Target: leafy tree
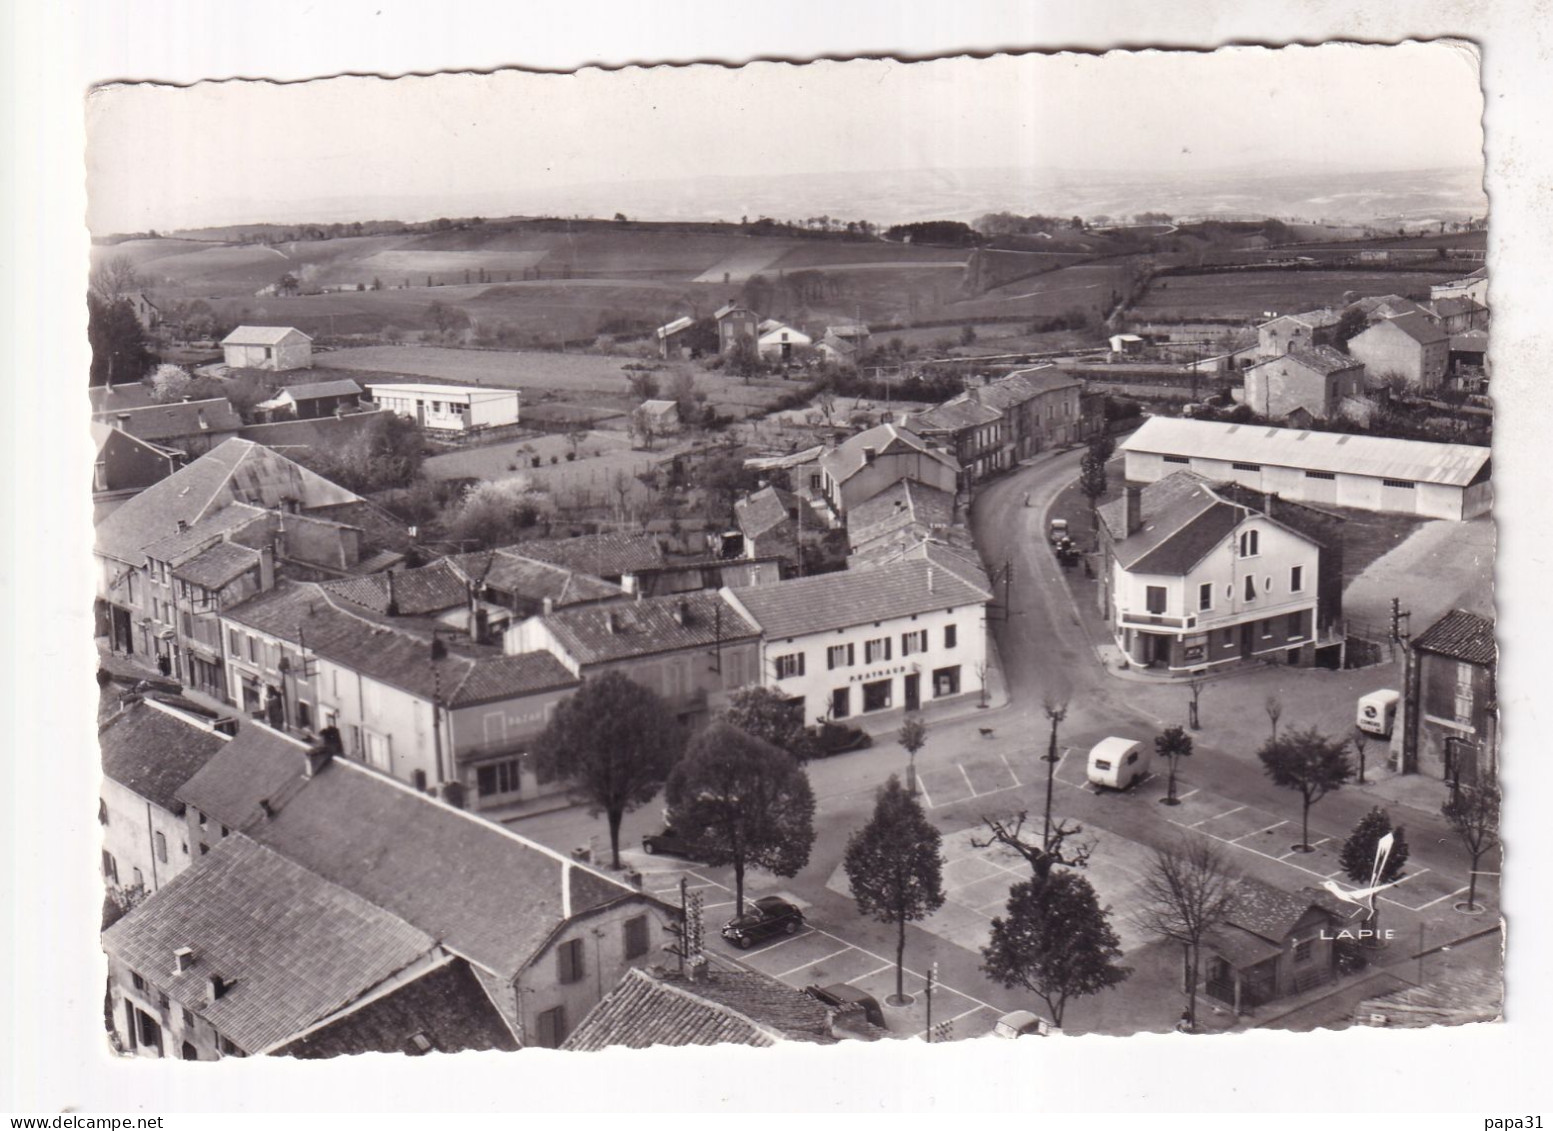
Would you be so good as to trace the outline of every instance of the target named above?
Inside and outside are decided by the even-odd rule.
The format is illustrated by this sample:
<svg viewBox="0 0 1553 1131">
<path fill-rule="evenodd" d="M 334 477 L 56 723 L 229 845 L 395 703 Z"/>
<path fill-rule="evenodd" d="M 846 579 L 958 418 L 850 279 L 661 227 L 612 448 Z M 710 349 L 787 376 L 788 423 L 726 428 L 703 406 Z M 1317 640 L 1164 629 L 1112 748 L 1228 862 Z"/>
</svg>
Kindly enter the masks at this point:
<svg viewBox="0 0 1553 1131">
<path fill-rule="evenodd" d="M 93 292 L 88 295 L 88 336 L 92 351 L 89 383 L 93 385 L 139 381 L 148 367 L 157 360 L 147 344 L 143 329 L 127 300 L 121 298 L 106 302 Z"/>
<path fill-rule="evenodd" d="M 967 324 L 960 330 L 959 341 L 960 345 L 965 346 L 973 345 L 977 339 L 976 331 L 973 325 Z"/>
<path fill-rule="evenodd" d="M 590 816 L 605 815 L 608 822 L 613 866 L 619 868 L 619 830 L 623 814 L 652 800 L 664 785 L 682 750 L 684 734 L 662 697 L 614 670 L 585 681 L 578 691 L 560 703 L 548 726 L 535 742 L 537 768 L 542 775 L 564 777 L 588 799 Z"/>
<path fill-rule="evenodd" d="M 1363 310 L 1357 307 L 1348 307 L 1340 316 L 1334 330 L 1334 346 L 1347 353 L 1348 342 L 1366 329 L 1367 322 Z"/>
<path fill-rule="evenodd" d="M 455 513 L 447 524 L 449 537 L 456 541 L 469 543 L 469 548 L 491 548 L 516 542 L 523 531 L 554 515 L 556 510 L 555 499 L 526 476 L 518 475 L 496 480 L 483 480 L 471 485 L 462 498 Z"/>
<path fill-rule="evenodd" d="M 1098 530 L 1098 506 L 1108 487 L 1107 467 L 1105 461 L 1095 459 L 1092 454 L 1086 454 L 1082 461 L 1079 482 L 1080 491 L 1089 502 L 1091 526 L 1092 530 Z"/>
<path fill-rule="evenodd" d="M 1155 739 L 1155 749 L 1157 755 L 1166 759 L 1168 764 L 1168 790 L 1164 803 L 1173 805 L 1179 803 L 1176 792 L 1178 760 L 1193 755 L 1193 741 L 1181 726 L 1172 726 L 1161 732 Z"/>
<path fill-rule="evenodd" d="M 1339 857 L 1339 862 L 1348 878 L 1354 882 L 1368 884 L 1373 875 L 1377 843 L 1389 833 L 1394 839 L 1387 861 L 1377 882 L 1386 884 L 1401 878 L 1410 851 L 1401 826 L 1393 826 L 1388 813 L 1382 807 L 1375 807 L 1358 822 L 1345 842 Z"/>
<path fill-rule="evenodd" d="M 815 798 L 808 777 L 788 752 L 719 720 L 701 730 L 669 777 L 666 792 L 669 825 L 693 835 L 708 864 L 733 867 L 737 914 L 744 914 L 745 871 L 753 866 L 783 877 L 793 877 L 807 864 L 814 837 Z"/>
<path fill-rule="evenodd" d="M 1115 441 L 1109 434 L 1101 434 L 1091 439 L 1088 445 L 1088 455 L 1101 463 L 1107 463 L 1115 453 Z"/>
<path fill-rule="evenodd" d="M 943 905 L 941 835 L 928 819 L 919 801 L 902 787 L 898 777 L 892 774 L 878 794 L 870 822 L 850 836 L 844 857 L 844 866 L 859 913 L 898 926 L 896 957 L 897 975 L 895 1001 L 904 1002 L 904 955 L 907 923 L 924 919 Z"/>
<path fill-rule="evenodd" d="M 1089 881 L 1076 873 L 1063 871 L 1050 873 L 1044 880 L 1021 881 L 1011 888 L 1004 916 L 992 920 L 990 942 L 982 950 L 982 971 L 1004 987 L 1029 989 L 1046 1004 L 1052 1023 L 1062 1026 L 1066 1005 L 1071 998 L 1092 995 L 1126 980 L 1132 970 L 1117 963 L 1122 956 L 1118 937 L 1110 925 L 1108 910 L 1101 907 Z"/>
<path fill-rule="evenodd" d="M 1302 837 L 1299 850 L 1309 852 L 1308 814 L 1311 807 L 1328 794 L 1337 790 L 1352 778 L 1353 768 L 1347 756 L 1347 739 L 1329 739 L 1312 727 L 1271 739 L 1259 749 L 1258 756 L 1268 777 L 1277 785 L 1300 792 L 1302 800 Z"/>
<path fill-rule="evenodd" d="M 1475 897 L 1480 861 L 1499 844 L 1500 804 L 1500 792 L 1495 784 L 1486 784 L 1478 787 L 1465 786 L 1455 791 L 1442 806 L 1442 813 L 1461 839 L 1471 858 L 1467 910 L 1478 910 Z"/>
<path fill-rule="evenodd" d="M 695 463 L 692 471 L 693 485 L 704 494 L 708 517 L 716 521 L 727 523 L 732 521 L 734 500 L 751 491 L 760 488 L 760 473 L 745 467 L 742 459 L 728 451 L 708 455 Z"/>
<path fill-rule="evenodd" d="M 764 687 L 747 687 L 734 692 L 721 714 L 723 721 L 743 732 L 785 751 L 801 763 L 819 754 L 818 745 L 814 735 L 806 726 L 801 712 L 788 700 L 772 689 Z"/>
<path fill-rule="evenodd" d="M 287 272 L 282 275 L 275 285 L 275 293 L 282 296 L 289 295 L 296 295 L 300 289 L 300 281 L 294 273 Z"/>
<path fill-rule="evenodd" d="M 446 336 L 469 327 L 470 321 L 468 314 L 461 309 L 436 299 L 427 309 L 426 319 L 440 335 Z"/>
<path fill-rule="evenodd" d="M 753 375 L 761 369 L 762 363 L 755 339 L 747 333 L 738 335 L 727 355 L 727 364 L 731 372 L 743 378 L 747 385 L 750 381 Z"/>
<path fill-rule="evenodd" d="M 156 366 L 150 376 L 153 399 L 159 403 L 170 403 L 180 401 L 183 396 L 188 395 L 193 384 L 193 380 L 188 372 L 179 366 L 165 363 Z"/>
<path fill-rule="evenodd" d="M 898 741 L 908 754 L 908 765 L 907 788 L 914 797 L 917 792 L 917 780 L 915 762 L 916 753 L 926 744 L 927 728 L 919 716 L 911 714 L 904 719 L 898 732 Z"/>
<path fill-rule="evenodd" d="M 1240 899 L 1240 877 L 1216 846 L 1205 837 L 1184 838 L 1175 845 L 1158 850 L 1137 891 L 1137 906 L 1131 917 L 1138 928 L 1161 939 L 1179 943 L 1183 946 L 1184 988 L 1188 996 L 1187 1018 L 1193 1027 L 1196 1023 L 1196 1005 L 1200 971 L 1201 944 L 1206 936 L 1233 913 Z"/>
<path fill-rule="evenodd" d="M 639 400 L 643 401 L 656 398 L 658 393 L 658 383 L 656 378 L 650 371 L 642 370 L 628 370 L 626 376 L 631 394 Z"/>
</svg>

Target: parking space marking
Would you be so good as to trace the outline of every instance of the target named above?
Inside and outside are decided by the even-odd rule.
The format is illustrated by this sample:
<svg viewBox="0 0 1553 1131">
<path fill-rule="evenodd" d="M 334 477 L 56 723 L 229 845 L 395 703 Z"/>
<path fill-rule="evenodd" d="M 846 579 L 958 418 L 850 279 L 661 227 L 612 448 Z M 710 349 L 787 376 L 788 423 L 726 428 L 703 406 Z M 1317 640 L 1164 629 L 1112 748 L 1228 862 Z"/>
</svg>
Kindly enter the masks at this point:
<svg viewBox="0 0 1553 1131">
<path fill-rule="evenodd" d="M 929 794 L 922 782 L 919 776 L 916 781 L 916 785 L 917 791 L 921 794 L 929 809 L 936 807 Z"/>
<path fill-rule="evenodd" d="M 862 953 L 885 963 L 884 969 L 894 968 L 895 963 L 887 960 L 882 956 L 863 947 L 848 943 L 843 939 L 819 928 L 814 928 L 815 931 L 843 944 L 848 945 Z M 949 990 L 980 1006 L 996 1011 L 996 1007 L 946 983 L 939 983 Z M 925 982 L 927 976 L 904 966 L 902 968 L 905 974 Z"/>
<path fill-rule="evenodd" d="M 761 946 L 761 954 L 768 953 L 783 945 L 805 937 L 818 929 L 811 928 L 807 930 L 801 929 L 792 934 L 783 936 L 774 942 L 766 943 Z"/>
<path fill-rule="evenodd" d="M 1178 800 L 1183 801 L 1188 799 L 1201 791 L 1200 787 L 1196 787 L 1184 793 L 1178 794 Z"/>
<path fill-rule="evenodd" d="M 822 962 L 828 961 L 846 953 L 853 948 L 849 943 L 839 950 L 810 961 L 783 972 L 771 975 L 779 979 L 784 979 L 804 969 Z"/>
<path fill-rule="evenodd" d="M 1228 843 L 1235 843 L 1248 837 L 1253 837 L 1263 835 L 1269 833 L 1278 828 L 1289 823 L 1289 820 L 1282 820 L 1272 825 L 1262 829 L 1243 834 L 1239 837 L 1233 839 Z"/>
<path fill-rule="evenodd" d="M 1378 897 L 1383 901 L 1404 909 L 1416 912 L 1420 912 L 1448 899 L 1452 899 L 1465 893 L 1469 890 L 1469 886 L 1463 886 L 1455 891 L 1440 896 L 1423 904 L 1414 906 L 1383 896 Z"/>
<path fill-rule="evenodd" d="M 1014 784 L 1012 788 L 1018 788 L 1021 784 L 1006 755 L 1000 752 L 1000 757 L 1009 773 L 1010 777 Z"/>
<path fill-rule="evenodd" d="M 892 968 L 894 964 L 889 961 L 883 965 L 849 980 L 846 984 L 852 984 L 859 981 L 876 976 L 876 975 Z M 858 949 L 860 953 L 867 953 L 856 947 L 852 949 Z"/>
<path fill-rule="evenodd" d="M 1196 828 L 1209 821 L 1227 817 L 1248 808 L 1248 805 L 1240 805 L 1232 809 L 1204 818 L 1187 827 Z"/>
<path fill-rule="evenodd" d="M 978 794 L 963 763 L 957 763 L 955 763 L 965 781 L 970 794 L 971 798 L 977 798 Z"/>
</svg>

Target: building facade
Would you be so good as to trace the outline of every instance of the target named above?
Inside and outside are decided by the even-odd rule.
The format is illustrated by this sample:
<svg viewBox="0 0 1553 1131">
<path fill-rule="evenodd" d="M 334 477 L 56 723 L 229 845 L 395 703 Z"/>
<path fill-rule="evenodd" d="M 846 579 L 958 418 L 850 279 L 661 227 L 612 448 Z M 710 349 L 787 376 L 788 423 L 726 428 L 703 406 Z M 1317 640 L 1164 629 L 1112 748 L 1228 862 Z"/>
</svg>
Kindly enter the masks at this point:
<svg viewBox="0 0 1553 1131">
<path fill-rule="evenodd" d="M 422 429 L 450 432 L 470 432 L 484 428 L 514 425 L 519 422 L 519 390 L 432 384 L 368 382 L 366 387 L 374 403 L 405 418 L 414 420 Z"/>
<path fill-rule="evenodd" d="M 961 469 L 961 486 L 965 489 L 1006 469 L 1011 465 L 1007 426 L 1003 412 L 981 401 L 981 390 L 970 390 L 936 407 L 909 417 L 903 423 L 905 428 L 953 453 Z"/>
<path fill-rule="evenodd" d="M 1497 697 L 1495 673 L 1497 653 L 1493 620 L 1458 608 L 1447 613 L 1413 639 L 1404 740 L 1403 768 L 1449 782 L 1454 788 L 1495 782 L 1498 772 Z"/>
<path fill-rule="evenodd" d="M 241 325 L 221 341 L 226 365 L 232 368 L 245 368 L 281 371 L 312 367 L 312 338 L 293 327 Z"/>
<path fill-rule="evenodd" d="M 961 479 L 960 466 L 953 456 L 931 444 L 910 429 L 893 424 L 881 424 L 850 437 L 820 458 L 820 490 L 837 519 L 844 519 L 849 509 L 901 480 L 912 479 L 952 494 L 959 490 Z"/>
<path fill-rule="evenodd" d="M 1258 326 L 1258 355 L 1263 358 L 1276 357 L 1296 347 L 1310 349 L 1319 346 L 1333 346 L 1340 314 L 1328 308 L 1274 318 Z"/>
<path fill-rule="evenodd" d="M 1083 382 L 1052 366 L 1042 366 L 1018 371 L 992 381 L 981 393 L 982 403 L 1000 411 L 1005 419 L 1004 439 L 1009 447 L 1008 465 L 1031 457 L 1044 450 L 1082 442 L 1086 438 L 1083 416 Z"/>
<path fill-rule="evenodd" d="M 1415 390 L 1428 392 L 1437 388 L 1443 383 L 1448 368 L 1449 334 L 1421 313 L 1404 315 L 1375 322 L 1348 342 L 1347 347 L 1351 356 L 1364 364 L 1371 383 L 1379 383 L 1391 378 L 1400 378 Z"/>
<path fill-rule="evenodd" d="M 1294 347 L 1282 355 L 1261 362 L 1247 369 L 1244 377 L 1245 403 L 1260 416 L 1270 419 L 1283 419 L 1301 409 L 1314 418 L 1324 420 L 1339 417 L 1344 399 L 1362 395 L 1365 390 L 1365 366 L 1330 347 L 1322 346 L 1317 348 Z"/>
</svg>

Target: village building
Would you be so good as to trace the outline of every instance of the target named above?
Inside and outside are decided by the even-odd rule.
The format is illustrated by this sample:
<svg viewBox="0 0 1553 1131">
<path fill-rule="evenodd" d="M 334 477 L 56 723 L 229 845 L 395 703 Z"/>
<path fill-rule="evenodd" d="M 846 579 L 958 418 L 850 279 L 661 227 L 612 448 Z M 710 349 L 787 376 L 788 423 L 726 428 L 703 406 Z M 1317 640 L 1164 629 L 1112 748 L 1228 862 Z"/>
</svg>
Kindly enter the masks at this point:
<svg viewBox="0 0 1553 1131">
<path fill-rule="evenodd" d="M 1430 285 L 1430 297 L 1433 302 L 1449 298 L 1467 298 L 1483 306 L 1488 306 L 1488 281 L 1486 266 L 1475 270 L 1463 278 L 1449 281 L 1445 283 Z"/>
<path fill-rule="evenodd" d="M 1486 330 L 1490 321 L 1488 308 L 1472 298 L 1464 296 L 1451 296 L 1431 300 L 1428 309 L 1434 322 L 1450 336 L 1474 330 Z"/>
<path fill-rule="evenodd" d="M 1471 519 L 1488 512 L 1492 499 L 1490 448 L 1245 424 L 1153 417 L 1118 446 L 1124 457 L 1128 482 L 1151 483 L 1186 468 L 1213 482 L 1231 482 L 1291 501 L 1459 520 Z"/>
<path fill-rule="evenodd" d="M 851 437 L 824 455 L 820 461 L 821 489 L 825 499 L 838 520 L 844 520 L 850 508 L 903 479 L 913 479 L 943 491 L 958 492 L 962 473 L 956 459 L 912 430 L 899 425 L 886 423 L 866 430 Z"/>
<path fill-rule="evenodd" d="M 658 344 L 659 356 L 665 360 L 683 359 L 689 356 L 690 351 L 685 338 L 685 333 L 693 328 L 696 320 L 687 316 L 682 316 L 656 329 L 655 334 Z"/>
<path fill-rule="evenodd" d="M 1401 379 L 1415 391 L 1428 392 L 1438 388 L 1443 382 L 1448 365 L 1449 333 L 1434 323 L 1422 312 L 1377 321 L 1348 341 L 1348 354 L 1365 365 L 1371 384 L 1379 384 L 1393 378 Z"/>
<path fill-rule="evenodd" d="M 1427 309 L 1418 303 L 1396 293 L 1377 296 L 1367 296 L 1356 300 L 1347 309 L 1351 310 L 1356 309 L 1364 315 L 1367 323 L 1414 313 L 1428 314 Z"/>
<path fill-rule="evenodd" d="M 1110 353 L 1112 357 L 1135 355 L 1141 353 L 1146 343 L 1144 338 L 1137 334 L 1123 333 L 1109 336 L 1108 342 Z"/>
<path fill-rule="evenodd" d="M 1206 994 L 1232 1008 L 1237 1015 L 1335 981 L 1337 974 L 1336 934 L 1346 920 L 1334 910 L 1331 899 L 1313 888 L 1292 894 L 1247 877 L 1241 881 L 1238 900 L 1226 920 L 1204 939 Z"/>
<path fill-rule="evenodd" d="M 458 555 L 444 560 L 446 566 L 456 571 L 487 611 L 489 628 L 494 637 L 505 632 L 507 624 L 535 615 L 577 605 L 589 605 L 629 599 L 633 594 L 619 584 L 605 580 L 591 573 L 525 555 L 524 550 L 530 543 Z"/>
<path fill-rule="evenodd" d="M 843 367 L 854 367 L 862 351 L 856 340 L 837 336 L 831 331 L 820 339 L 816 346 L 822 359 L 831 364 Z"/>
<path fill-rule="evenodd" d="M 1296 346 L 1280 356 L 1262 361 L 1245 370 L 1245 404 L 1266 419 L 1281 420 L 1300 410 L 1315 420 L 1326 420 L 1341 416 L 1344 400 L 1363 395 L 1365 388 L 1365 370 L 1363 365 L 1332 347 L 1322 346 L 1311 348 Z"/>
<path fill-rule="evenodd" d="M 359 408 L 363 390 L 353 379 L 343 378 L 317 382 L 300 383 L 284 387 L 274 396 L 254 406 L 256 414 L 265 422 L 292 419 L 316 419 Z"/>
<path fill-rule="evenodd" d="M 413 420 L 422 428 L 431 431 L 470 433 L 481 429 L 510 426 L 519 423 L 519 390 L 513 389 L 402 382 L 366 382 L 365 386 L 374 403 L 405 418 Z"/>
<path fill-rule="evenodd" d="M 763 360 L 780 364 L 787 364 L 795 359 L 795 351 L 812 347 L 813 339 L 808 335 L 776 319 L 767 319 L 758 325 L 757 349 Z"/>
<path fill-rule="evenodd" d="M 229 368 L 283 371 L 312 367 L 312 338 L 293 327 L 240 325 L 225 337 L 220 344 L 224 353 L 225 363 Z"/>
<path fill-rule="evenodd" d="M 767 586 L 724 590 L 726 596 L 761 632 L 760 683 L 784 696 L 805 719 L 844 719 L 859 715 L 918 710 L 925 703 L 981 692 L 986 660 L 985 607 L 992 593 L 929 561 L 911 560 L 859 571 L 823 574 Z"/>
<path fill-rule="evenodd" d="M 971 389 L 927 411 L 908 416 L 903 423 L 905 428 L 953 453 L 961 468 L 962 487 L 967 490 L 973 485 L 1007 469 L 1011 464 L 1009 446 L 1006 441 L 1008 432 L 1003 413 L 982 401 L 982 389 Z"/>
<path fill-rule="evenodd" d="M 797 561 L 803 524 L 810 504 L 791 492 L 769 485 L 736 500 L 734 505 L 735 521 L 742 538 L 742 556 L 752 559 L 774 557 Z M 822 534 L 825 528 L 810 518 L 811 534 Z"/>
<path fill-rule="evenodd" d="M 685 725 L 695 724 L 726 705 L 731 692 L 760 683 L 760 628 L 724 593 L 703 590 L 624 603 L 563 609 L 513 624 L 506 633 L 506 650 L 516 656 L 539 651 L 551 652 L 570 673 L 581 680 L 613 670 L 659 694 Z"/>
<path fill-rule="evenodd" d="M 101 435 L 94 465 L 93 485 L 94 521 L 101 521 L 117 504 L 176 472 L 188 462 L 189 456 L 183 451 L 138 438 L 120 428 L 101 427 Z"/>
<path fill-rule="evenodd" d="M 94 429 L 114 428 L 161 447 L 179 450 L 192 457 L 201 455 L 237 435 L 243 425 L 241 418 L 226 398 L 218 397 L 163 404 L 151 404 L 133 408 L 120 407 L 93 415 Z"/>
<path fill-rule="evenodd" d="M 760 319 L 755 313 L 735 300 L 732 300 L 713 313 L 717 328 L 719 353 L 727 356 L 741 339 L 748 338 L 752 344 L 758 341 Z"/>
<path fill-rule="evenodd" d="M 896 482 L 858 505 L 849 513 L 847 527 L 849 550 L 852 554 L 866 554 L 883 546 L 897 547 L 927 538 L 949 538 L 953 532 L 969 533 L 955 523 L 955 494 L 909 479 Z"/>
<path fill-rule="evenodd" d="M 478 811 L 530 802 L 563 791 L 564 783 L 541 779 L 526 754 L 533 739 L 546 727 L 559 702 L 578 687 L 578 680 L 554 656 L 540 650 L 515 656 L 479 639 L 484 624 L 478 614 L 458 627 L 436 617 L 453 607 L 468 614 L 468 589 L 449 568 L 440 581 L 396 576 L 389 612 L 373 609 L 371 591 L 355 602 L 348 595 L 362 587 L 286 582 L 222 613 L 223 658 L 229 684 L 223 697 L 249 713 L 302 736 L 338 731 L 342 755 L 414 787 Z"/>
<path fill-rule="evenodd" d="M 1330 309 L 1322 309 L 1277 317 L 1258 325 L 1258 355 L 1262 358 L 1276 357 L 1295 347 L 1334 346 L 1341 314 Z"/>
<path fill-rule="evenodd" d="M 640 403 L 631 413 L 631 432 L 649 448 L 653 440 L 678 434 L 683 426 L 678 402 L 673 400 L 651 399 Z"/>
<path fill-rule="evenodd" d="M 1315 663 L 1317 649 L 1341 643 L 1332 630 L 1334 615 L 1320 609 L 1322 543 L 1275 517 L 1276 507 L 1256 508 L 1223 496 L 1198 475 L 1181 471 L 1149 486 L 1129 484 L 1122 497 L 1102 507 L 1100 606 L 1128 663 L 1172 675 L 1196 674 L 1229 665 L 1269 659 L 1307 667 Z"/>
<path fill-rule="evenodd" d="M 175 792 L 225 745 L 230 736 L 207 720 L 192 716 L 144 695 L 131 699 L 98 728 L 102 773 L 99 789 L 98 819 L 103 831 L 102 872 L 106 885 L 128 902 L 157 891 L 193 863 L 181 805 Z"/>
<path fill-rule="evenodd" d="M 1082 442 L 1085 437 L 1083 382 L 1051 364 L 1013 372 L 991 381 L 980 393 L 981 403 L 1002 413 L 1005 421 L 1003 436 L 1008 451 L 1004 462 L 1007 467 L 1049 449 Z"/>
<path fill-rule="evenodd" d="M 198 864 L 103 933 L 110 960 L 111 1015 L 122 1046 L 147 1054 L 195 1058 L 305 1051 L 307 1038 L 408 1044 L 406 1051 L 429 1051 L 412 1030 L 373 1037 L 360 1022 L 325 1039 L 329 1026 L 459 960 L 473 976 L 484 996 L 459 995 L 481 1017 L 480 1038 L 463 1044 L 456 1029 L 442 1029 L 454 1047 L 556 1047 L 628 969 L 653 961 L 677 913 L 627 882 L 337 757 L 326 747 L 300 742 L 260 724 L 245 724 L 242 733 L 178 791 Z M 492 1010 L 510 1035 L 511 1043 L 490 1039 Z M 415 1016 L 403 1007 L 378 1019 Z M 253 929 L 256 914 L 264 915 L 262 932 Z"/>
<path fill-rule="evenodd" d="M 143 330 L 148 333 L 156 331 L 165 320 L 163 312 L 144 291 L 134 291 L 121 295 L 121 300 L 127 303 Z"/>
<path fill-rule="evenodd" d="M 1411 640 L 1410 686 L 1406 692 L 1403 769 L 1448 782 L 1456 789 L 1498 779 L 1498 711 L 1495 670 L 1497 653 L 1493 619 L 1457 608 L 1447 613 Z"/>
<path fill-rule="evenodd" d="M 829 1045 L 844 1039 L 871 1040 L 881 1035 L 858 1010 L 845 1013 L 834 1010 L 809 995 L 758 971 L 715 968 L 703 960 L 682 973 L 659 967 L 632 968 L 575 1029 L 562 1046 L 563 1050 L 584 1052 L 615 1048 L 689 1047 L 732 1044 L 766 1048 L 789 1042 Z"/>
</svg>

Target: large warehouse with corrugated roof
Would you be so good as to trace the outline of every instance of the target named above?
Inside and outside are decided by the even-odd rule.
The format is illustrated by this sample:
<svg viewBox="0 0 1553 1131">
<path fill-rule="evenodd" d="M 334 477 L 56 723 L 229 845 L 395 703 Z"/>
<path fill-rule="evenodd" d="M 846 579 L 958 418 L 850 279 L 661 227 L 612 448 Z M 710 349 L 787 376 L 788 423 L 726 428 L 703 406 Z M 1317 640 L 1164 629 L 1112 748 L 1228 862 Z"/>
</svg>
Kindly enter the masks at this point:
<svg viewBox="0 0 1553 1131">
<path fill-rule="evenodd" d="M 1128 482 L 1151 483 L 1185 467 L 1215 482 L 1233 482 L 1292 501 L 1454 520 L 1470 519 L 1488 513 L 1492 500 L 1490 448 L 1278 427 L 1154 417 L 1121 444 Z"/>
</svg>

